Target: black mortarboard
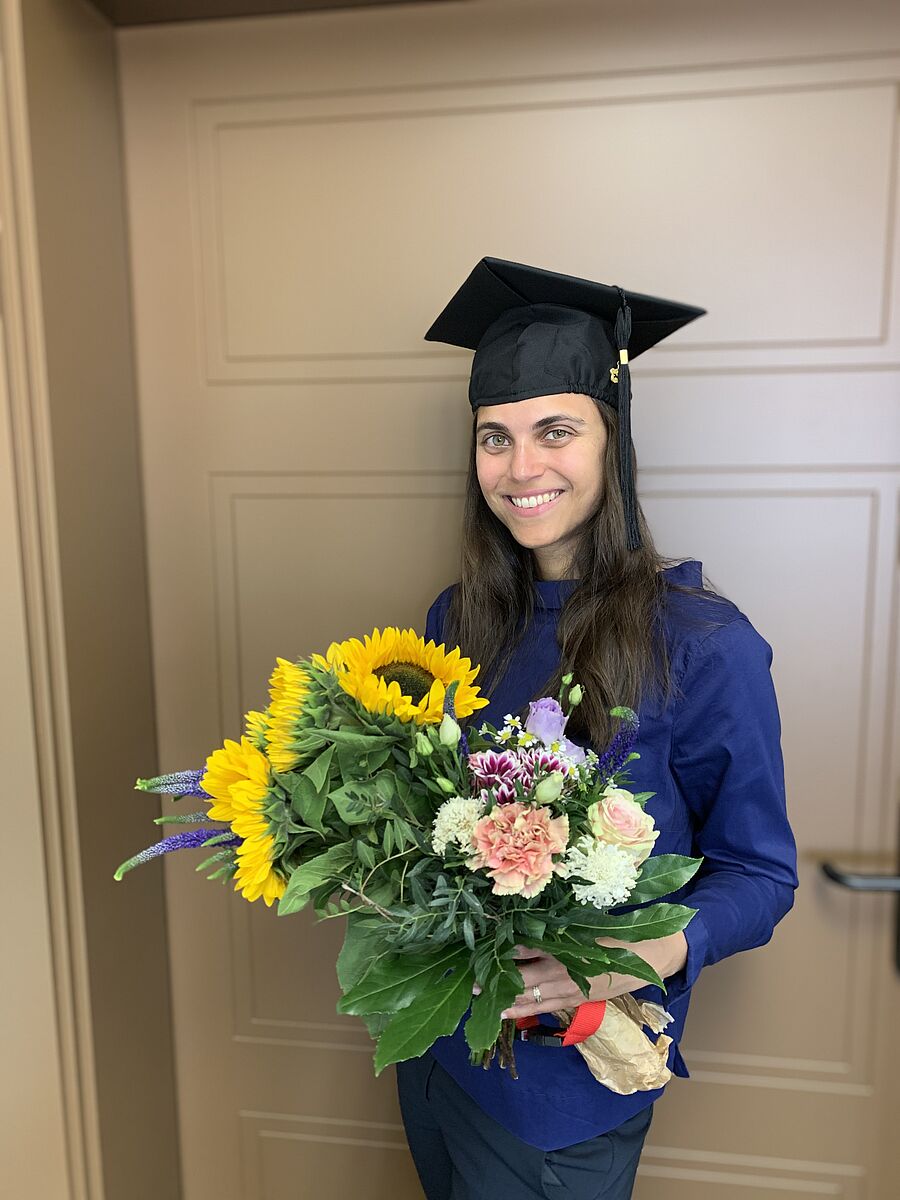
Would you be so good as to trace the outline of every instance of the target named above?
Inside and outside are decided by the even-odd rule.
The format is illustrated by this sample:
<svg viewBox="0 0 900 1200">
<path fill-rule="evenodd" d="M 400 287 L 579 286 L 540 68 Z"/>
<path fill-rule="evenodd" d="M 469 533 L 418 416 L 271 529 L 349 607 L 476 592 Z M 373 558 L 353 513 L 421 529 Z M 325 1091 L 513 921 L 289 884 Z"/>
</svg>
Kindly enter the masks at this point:
<svg viewBox="0 0 900 1200">
<path fill-rule="evenodd" d="M 487 256 L 480 261 L 426 333 L 424 338 L 475 350 L 469 387 L 471 409 L 571 391 L 606 401 L 617 409 L 619 420 L 620 479 L 631 550 L 640 546 L 631 464 L 630 389 L 629 361 L 705 312 L 701 308 L 623 290 L 612 286 Z"/>
</svg>

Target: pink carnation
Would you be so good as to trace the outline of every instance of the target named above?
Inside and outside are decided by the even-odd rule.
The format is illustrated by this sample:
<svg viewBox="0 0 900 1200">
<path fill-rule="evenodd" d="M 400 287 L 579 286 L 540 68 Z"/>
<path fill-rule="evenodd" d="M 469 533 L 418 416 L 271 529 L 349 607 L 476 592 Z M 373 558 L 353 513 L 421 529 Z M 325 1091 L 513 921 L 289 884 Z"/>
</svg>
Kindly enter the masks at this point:
<svg viewBox="0 0 900 1200">
<path fill-rule="evenodd" d="M 568 837 L 568 817 L 553 818 L 550 809 L 514 802 L 498 806 L 476 823 L 473 833 L 475 854 L 468 862 L 469 868 L 475 870 L 487 868 L 487 873 L 494 881 L 492 892 L 497 895 L 520 895 L 528 899 L 540 893 L 556 870 L 551 856 L 565 851 Z"/>
</svg>

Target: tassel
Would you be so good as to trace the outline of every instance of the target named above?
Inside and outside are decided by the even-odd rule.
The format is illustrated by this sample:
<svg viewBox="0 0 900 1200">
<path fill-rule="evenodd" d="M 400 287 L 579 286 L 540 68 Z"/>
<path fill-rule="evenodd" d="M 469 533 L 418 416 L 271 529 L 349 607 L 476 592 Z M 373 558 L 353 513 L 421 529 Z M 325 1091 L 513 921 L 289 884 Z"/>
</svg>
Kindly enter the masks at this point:
<svg viewBox="0 0 900 1200">
<path fill-rule="evenodd" d="M 622 288 L 617 288 L 620 298 L 620 308 L 617 314 L 615 328 L 617 347 L 619 351 L 619 366 L 613 378 L 617 378 L 617 406 L 619 426 L 620 481 L 626 525 L 628 547 L 631 551 L 640 548 L 641 542 L 637 520 L 637 504 L 632 467 L 630 406 L 631 402 L 630 373 L 628 362 L 628 345 L 631 333 L 631 313 Z"/>
</svg>

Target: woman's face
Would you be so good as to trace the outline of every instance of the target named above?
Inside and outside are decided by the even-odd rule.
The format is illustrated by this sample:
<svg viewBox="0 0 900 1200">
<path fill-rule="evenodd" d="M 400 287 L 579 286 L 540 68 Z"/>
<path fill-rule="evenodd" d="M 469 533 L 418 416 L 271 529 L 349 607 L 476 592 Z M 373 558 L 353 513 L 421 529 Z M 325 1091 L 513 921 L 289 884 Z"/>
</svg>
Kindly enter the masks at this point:
<svg viewBox="0 0 900 1200">
<path fill-rule="evenodd" d="M 477 409 L 476 466 L 479 484 L 488 506 L 520 545 L 534 552 L 541 578 L 554 579 L 566 577 L 577 530 L 597 510 L 603 495 L 602 461 L 607 439 L 606 427 L 592 398 L 581 394 L 563 393 Z"/>
</svg>

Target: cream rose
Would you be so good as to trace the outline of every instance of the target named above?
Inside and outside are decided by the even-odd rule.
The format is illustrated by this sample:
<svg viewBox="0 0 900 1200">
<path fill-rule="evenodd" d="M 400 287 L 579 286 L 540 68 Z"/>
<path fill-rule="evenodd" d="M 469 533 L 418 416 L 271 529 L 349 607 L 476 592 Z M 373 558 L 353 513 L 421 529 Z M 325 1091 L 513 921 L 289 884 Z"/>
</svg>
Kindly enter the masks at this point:
<svg viewBox="0 0 900 1200">
<path fill-rule="evenodd" d="M 648 857 L 659 834 L 655 828 L 652 816 L 646 813 L 627 790 L 611 788 L 605 791 L 600 800 L 591 805 L 587 814 L 592 833 L 598 840 L 621 847 L 629 852 L 639 865 Z"/>
</svg>

